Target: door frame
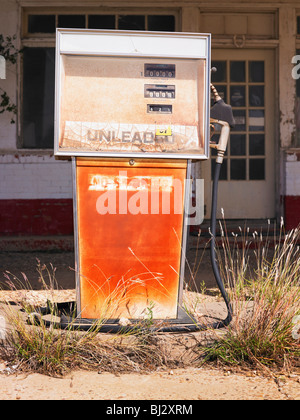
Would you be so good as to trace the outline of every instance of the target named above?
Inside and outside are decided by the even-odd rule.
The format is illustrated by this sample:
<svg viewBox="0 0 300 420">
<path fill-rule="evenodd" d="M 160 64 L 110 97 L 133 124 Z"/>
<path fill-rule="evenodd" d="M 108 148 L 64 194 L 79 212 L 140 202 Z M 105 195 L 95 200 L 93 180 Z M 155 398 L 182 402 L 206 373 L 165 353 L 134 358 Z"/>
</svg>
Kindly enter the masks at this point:
<svg viewBox="0 0 300 420">
<path fill-rule="evenodd" d="M 273 203 L 269 205 L 273 208 L 268 210 L 269 214 L 253 215 L 248 213 L 245 218 L 242 214 L 237 213 L 227 216 L 225 212 L 225 218 L 232 219 L 258 219 L 275 218 L 278 214 L 279 207 L 278 190 L 279 181 L 278 166 L 279 157 L 278 148 L 278 132 L 277 128 L 278 124 L 278 94 L 277 69 L 275 66 L 277 59 L 276 49 L 272 48 L 258 48 L 238 50 L 231 48 L 214 48 L 212 51 L 212 58 L 217 61 L 231 61 L 248 60 L 259 61 L 264 59 L 267 64 L 265 66 L 265 102 L 264 106 L 265 116 L 265 147 L 266 171 L 265 169 L 266 179 L 262 182 L 266 183 L 265 187 L 272 185 L 272 192 L 269 193 Z M 211 189 L 212 185 L 211 178 L 211 160 L 200 163 L 200 177 L 205 179 L 205 219 L 209 218 L 211 203 Z M 253 180 L 237 181 L 220 181 L 219 186 L 219 196 L 220 192 L 222 197 L 222 182 L 238 183 L 243 182 L 251 183 L 260 181 Z M 223 204 L 219 202 L 217 218 L 221 216 L 220 209 Z M 263 187 L 260 189 L 263 194 Z M 248 86 L 248 81 L 246 81 L 246 86 Z M 253 187 L 255 190 L 255 183 Z"/>
</svg>

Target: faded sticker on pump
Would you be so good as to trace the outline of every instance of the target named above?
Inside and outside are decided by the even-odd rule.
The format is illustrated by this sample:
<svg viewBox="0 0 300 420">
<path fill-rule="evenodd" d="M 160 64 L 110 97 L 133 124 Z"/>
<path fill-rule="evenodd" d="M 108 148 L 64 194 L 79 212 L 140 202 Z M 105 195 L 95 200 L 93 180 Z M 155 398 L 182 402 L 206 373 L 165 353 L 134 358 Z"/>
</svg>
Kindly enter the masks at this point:
<svg viewBox="0 0 300 420">
<path fill-rule="evenodd" d="M 89 175 L 89 184 L 88 191 L 106 191 L 113 190 L 136 191 L 162 191 L 170 193 L 174 186 L 174 181 L 172 176 L 136 176 L 132 177 L 128 176 L 127 171 L 120 171 L 118 175 L 107 175 L 97 174 Z"/>
<path fill-rule="evenodd" d="M 174 125 L 136 124 L 112 123 L 66 121 L 63 137 L 60 146 L 61 148 L 70 149 L 101 151 L 114 151 L 167 152 L 189 151 L 199 149 L 199 139 L 197 126 Z"/>
</svg>

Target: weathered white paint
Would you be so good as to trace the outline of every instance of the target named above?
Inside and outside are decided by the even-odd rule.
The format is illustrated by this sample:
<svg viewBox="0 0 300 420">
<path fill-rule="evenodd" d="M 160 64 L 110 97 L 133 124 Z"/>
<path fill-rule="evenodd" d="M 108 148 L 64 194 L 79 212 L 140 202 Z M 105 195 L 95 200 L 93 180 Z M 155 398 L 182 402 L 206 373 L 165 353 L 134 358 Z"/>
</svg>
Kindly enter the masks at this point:
<svg viewBox="0 0 300 420">
<path fill-rule="evenodd" d="M 121 34 L 117 32 L 113 33 L 109 32 L 100 34 L 96 31 L 84 31 L 82 34 L 72 30 L 62 30 L 57 31 L 57 45 L 59 45 L 61 54 L 75 54 L 119 56 L 146 57 L 154 57 L 189 58 L 206 58 L 208 53 L 208 41 L 206 37 L 198 35 L 190 35 L 170 36 L 163 34 L 158 36 L 155 32 L 145 35 L 138 32 Z"/>
<path fill-rule="evenodd" d="M 286 154 L 285 169 L 285 176 L 286 182 L 285 187 L 285 195 L 292 196 L 300 196 L 300 161 L 299 161 L 296 153 L 290 153 Z"/>
<path fill-rule="evenodd" d="M 291 62 L 291 58 L 295 55 L 296 47 L 295 41 L 296 39 L 296 16 L 295 9 L 286 5 L 279 8 L 279 89 L 279 98 L 280 120 L 280 143 L 283 148 L 291 147 L 293 136 L 295 132 L 295 80 L 292 78 L 291 73 L 293 65 Z"/>
<path fill-rule="evenodd" d="M 65 161 L 58 161 L 53 157 L 48 156 L 22 155 L 15 155 L 8 154 L 0 156 L 0 199 L 59 199 L 72 198 L 72 177 L 71 162 Z"/>
</svg>

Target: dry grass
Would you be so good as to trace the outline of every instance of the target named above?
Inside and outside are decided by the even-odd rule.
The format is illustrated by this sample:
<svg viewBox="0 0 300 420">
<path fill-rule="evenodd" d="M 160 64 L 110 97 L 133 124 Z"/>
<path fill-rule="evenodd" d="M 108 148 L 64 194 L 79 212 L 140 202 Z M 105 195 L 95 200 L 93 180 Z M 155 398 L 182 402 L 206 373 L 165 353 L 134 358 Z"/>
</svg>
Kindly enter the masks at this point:
<svg viewBox="0 0 300 420">
<path fill-rule="evenodd" d="M 268 234 L 266 238 L 256 232 L 250 238 L 248 229 L 240 229 L 241 237 L 236 236 L 234 244 L 230 243 L 223 223 L 222 247 L 219 251 L 219 259 L 223 275 L 226 280 L 234 310 L 234 318 L 223 336 L 218 336 L 212 345 L 200 351 L 206 360 L 216 360 L 222 364 L 237 365 L 245 365 L 266 368 L 274 367 L 289 370 L 300 365 L 300 341 L 295 334 L 295 320 L 300 313 L 300 253 L 299 249 L 300 229 L 295 229 L 285 234 L 282 225 L 278 236 Z M 249 267 L 250 252 L 254 252 L 256 260 L 256 268 L 252 273 Z"/>
<path fill-rule="evenodd" d="M 59 376 L 78 368 L 112 372 L 116 373 L 125 372 L 146 372 L 159 368 L 173 367 L 179 363 L 171 354 L 171 347 L 166 344 L 165 340 L 154 333 L 152 328 L 153 324 L 151 305 L 147 309 L 144 319 L 133 329 L 129 332 L 125 329 L 117 334 L 99 334 L 101 327 L 106 320 L 114 316 L 121 305 L 120 299 L 125 295 L 116 290 L 107 299 L 107 304 L 101 318 L 94 323 L 88 331 L 77 331 L 70 322 L 69 328 L 63 330 L 55 327 L 56 315 L 56 305 L 51 305 L 51 313 L 44 317 L 38 312 L 40 303 L 36 299 L 32 299 L 27 278 L 23 275 L 23 288 L 27 286 L 27 293 L 20 294 L 16 289 L 16 283 L 19 287 L 20 280 L 15 278 L 11 282 L 11 273 L 6 272 L 7 282 L 22 300 L 18 303 L 22 306 L 17 308 L 14 302 L 8 302 L 3 307 L 4 314 L 9 326 L 5 342 L 0 343 L 0 358 L 24 371 L 33 371 L 53 376 Z M 57 286 L 55 278 L 55 269 L 50 265 L 50 269 L 38 262 L 37 269 L 39 273 L 44 294 L 53 303 L 57 294 Z"/>
</svg>

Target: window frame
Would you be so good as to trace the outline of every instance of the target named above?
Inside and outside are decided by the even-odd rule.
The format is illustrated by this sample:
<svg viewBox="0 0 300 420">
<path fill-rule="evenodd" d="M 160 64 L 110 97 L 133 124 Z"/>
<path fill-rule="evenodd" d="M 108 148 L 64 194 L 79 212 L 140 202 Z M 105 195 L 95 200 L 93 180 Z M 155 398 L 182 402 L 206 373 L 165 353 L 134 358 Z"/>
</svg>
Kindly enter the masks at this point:
<svg viewBox="0 0 300 420">
<path fill-rule="evenodd" d="M 179 8 L 163 8 L 158 10 L 150 7 L 144 8 L 134 8 L 132 9 L 128 8 L 124 9 L 120 8 L 108 8 L 104 10 L 100 10 L 96 8 L 76 8 L 68 9 L 67 8 L 56 8 L 47 8 L 46 10 L 43 8 L 24 8 L 22 11 L 22 16 L 21 23 L 22 21 L 21 35 L 23 43 L 26 39 L 37 38 L 42 42 L 42 38 L 53 38 L 55 43 L 55 32 L 51 33 L 28 33 L 28 19 L 29 15 L 55 15 L 55 24 L 57 28 L 59 14 L 60 15 L 85 15 L 85 26 L 88 30 L 88 15 L 115 15 L 115 22 L 116 26 L 115 29 L 118 30 L 117 24 L 118 20 L 118 16 L 125 15 L 145 15 L 145 31 L 148 31 L 148 16 L 153 15 L 168 16 L 173 15 L 175 19 L 175 32 L 179 31 L 180 15 Z"/>
<path fill-rule="evenodd" d="M 225 61 L 225 79 L 222 81 L 211 81 L 218 91 L 220 87 L 226 87 L 226 96 L 228 97 L 223 100 L 230 105 L 231 87 L 244 87 L 245 91 L 244 97 L 245 99 L 245 104 L 236 106 L 232 105 L 233 109 L 233 113 L 238 112 L 244 112 L 245 116 L 245 129 L 237 129 L 237 122 L 235 129 L 231 132 L 231 136 L 241 135 L 245 136 L 245 150 L 244 154 L 238 154 L 232 153 L 230 140 L 228 148 L 224 156 L 224 162 L 226 162 L 226 169 L 224 169 L 220 181 L 224 181 L 228 182 L 235 181 L 241 182 L 262 181 L 266 181 L 266 146 L 265 142 L 266 130 L 266 90 L 265 92 L 266 82 L 265 76 L 266 66 L 264 60 L 242 59 L 235 59 L 229 58 L 226 60 L 212 60 L 212 66 L 214 62 L 221 61 Z M 250 78 L 250 70 L 249 68 L 250 62 L 261 61 L 264 63 L 264 80 L 259 82 L 251 81 Z M 249 98 L 250 86 L 260 86 L 264 88 L 264 95 L 263 93 L 264 104 L 259 106 L 251 105 Z M 264 130 L 251 130 L 249 121 L 251 111 L 264 111 Z M 264 135 L 264 153 L 256 154 L 250 153 L 250 135 Z M 239 62 L 240 61 L 245 63 L 245 76 L 244 81 L 231 81 L 231 64 Z M 264 177 L 256 179 L 251 177 L 251 166 L 250 162 L 256 160 L 264 160 Z M 232 162 L 240 160 L 245 160 L 245 178 L 234 178 L 232 175 Z M 211 161 L 212 168 L 217 154 L 212 150 L 211 157 Z M 226 171 L 226 178 L 222 178 Z"/>
</svg>

